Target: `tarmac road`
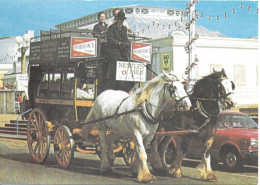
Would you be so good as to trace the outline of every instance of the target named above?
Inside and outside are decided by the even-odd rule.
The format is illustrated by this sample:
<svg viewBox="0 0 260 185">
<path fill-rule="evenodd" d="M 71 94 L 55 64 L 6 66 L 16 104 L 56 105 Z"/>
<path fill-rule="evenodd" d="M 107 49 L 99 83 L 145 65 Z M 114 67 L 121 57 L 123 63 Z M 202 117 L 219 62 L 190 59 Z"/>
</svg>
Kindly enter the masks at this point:
<svg viewBox="0 0 260 185">
<path fill-rule="evenodd" d="M 139 184 L 134 177 L 132 177 L 130 168 L 126 166 L 122 158 L 118 158 L 116 159 L 113 173 L 104 175 L 99 173 L 100 159 L 94 154 L 84 154 L 75 152 L 75 157 L 70 168 L 66 169 L 63 169 L 58 166 L 53 155 L 53 148 L 52 144 L 50 154 L 46 162 L 42 165 L 33 163 L 27 148 L 27 143 L 23 140 L 0 138 L 0 184 Z M 185 161 L 183 169 L 183 178 L 175 178 L 164 176 L 157 176 L 157 180 L 153 183 L 158 184 L 244 184 L 258 184 L 258 168 L 246 167 L 242 173 L 232 173 L 224 172 L 220 166 L 218 171 L 214 171 L 218 177 L 218 182 L 216 183 L 205 182 L 198 179 L 197 177 L 199 173 L 195 168 L 198 164 L 198 162 L 190 161 Z"/>
</svg>

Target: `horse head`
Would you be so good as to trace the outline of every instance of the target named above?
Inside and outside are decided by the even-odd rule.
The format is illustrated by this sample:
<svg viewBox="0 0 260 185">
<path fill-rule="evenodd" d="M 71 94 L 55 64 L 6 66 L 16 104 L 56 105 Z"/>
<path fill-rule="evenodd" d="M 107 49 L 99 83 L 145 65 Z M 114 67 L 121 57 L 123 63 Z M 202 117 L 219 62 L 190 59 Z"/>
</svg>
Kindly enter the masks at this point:
<svg viewBox="0 0 260 185">
<path fill-rule="evenodd" d="M 235 102 L 234 104 L 233 92 L 234 94 L 235 85 L 233 81 L 229 80 L 226 74 L 224 69 L 223 68 L 221 72 L 219 72 L 220 77 L 217 79 L 218 87 L 218 97 L 220 105 L 223 110 L 229 109 L 234 106 Z M 214 74 L 215 74 L 219 73 L 217 72 L 213 70 Z"/>
<path fill-rule="evenodd" d="M 163 72 L 164 74 L 166 78 L 165 77 L 165 82 L 164 86 L 168 91 L 168 93 L 170 96 L 175 102 L 177 106 L 177 110 L 184 111 L 188 111 L 191 107 L 191 103 L 189 98 L 184 88 L 184 86 L 179 80 L 175 74 L 171 71 L 172 72 L 166 73 L 164 70 Z"/>
</svg>

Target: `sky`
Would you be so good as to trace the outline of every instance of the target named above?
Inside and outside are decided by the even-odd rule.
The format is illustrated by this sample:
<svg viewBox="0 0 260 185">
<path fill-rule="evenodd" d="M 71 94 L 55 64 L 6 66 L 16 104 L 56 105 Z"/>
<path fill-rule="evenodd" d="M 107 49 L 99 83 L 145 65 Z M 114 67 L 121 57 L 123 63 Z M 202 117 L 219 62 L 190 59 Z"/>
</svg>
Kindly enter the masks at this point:
<svg viewBox="0 0 260 185">
<path fill-rule="evenodd" d="M 55 25 L 75 19 L 113 7 L 138 4 L 180 9 L 186 9 L 186 4 L 189 0 L 185 1 L 165 0 L 149 0 L 140 1 L 118 0 L 114 1 L 108 0 L 0 0 L 0 37 L 24 35 L 27 30 L 35 30 L 35 36 L 38 36 L 40 30 L 44 30 L 55 29 Z M 218 31 L 227 36 L 237 38 L 248 38 L 258 36 L 258 15 L 257 11 L 258 5 L 258 1 L 209 1 L 201 0 L 196 5 L 196 10 L 198 10 L 199 18 L 195 23 L 213 31 Z M 241 4 L 243 4 L 243 8 L 241 8 Z M 217 16 L 219 16 L 219 20 L 217 20 Z M 225 12 L 227 16 L 225 19 Z"/>
</svg>

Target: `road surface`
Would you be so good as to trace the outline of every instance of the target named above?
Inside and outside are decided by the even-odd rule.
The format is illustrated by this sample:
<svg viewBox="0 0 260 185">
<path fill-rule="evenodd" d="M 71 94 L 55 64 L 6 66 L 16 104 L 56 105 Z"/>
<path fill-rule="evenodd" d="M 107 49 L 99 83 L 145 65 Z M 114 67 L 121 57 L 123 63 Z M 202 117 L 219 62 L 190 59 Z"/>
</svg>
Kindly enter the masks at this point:
<svg viewBox="0 0 260 185">
<path fill-rule="evenodd" d="M 53 155 L 53 146 L 51 145 L 50 155 L 44 164 L 35 164 L 32 160 L 28 151 L 26 141 L 2 138 L 0 138 L 0 184 L 139 184 L 131 174 L 130 168 L 126 166 L 122 158 L 118 158 L 116 159 L 113 173 L 104 175 L 99 173 L 100 160 L 96 154 L 84 154 L 76 152 L 71 167 L 67 169 L 63 169 L 58 166 Z M 213 183 L 201 181 L 197 178 L 199 173 L 195 168 L 198 164 L 198 162 L 190 161 L 185 161 L 183 169 L 183 178 L 175 178 L 164 176 L 157 176 L 157 180 L 153 184 L 222 184 L 245 184 L 249 185 L 258 183 L 258 168 L 246 167 L 242 173 L 233 173 L 225 172 L 220 164 L 218 171 L 214 171 L 218 177 L 218 183 Z"/>
</svg>

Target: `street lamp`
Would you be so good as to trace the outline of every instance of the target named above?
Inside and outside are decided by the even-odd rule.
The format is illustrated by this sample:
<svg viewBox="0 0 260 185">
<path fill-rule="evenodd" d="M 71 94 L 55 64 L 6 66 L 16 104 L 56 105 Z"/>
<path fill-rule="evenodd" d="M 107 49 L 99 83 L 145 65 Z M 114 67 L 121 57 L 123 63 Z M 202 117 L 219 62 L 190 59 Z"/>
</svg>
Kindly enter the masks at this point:
<svg viewBox="0 0 260 185">
<path fill-rule="evenodd" d="M 30 37 L 30 35 L 28 34 L 24 34 L 23 37 L 19 36 L 18 35 L 15 39 L 15 41 L 18 45 L 18 49 L 21 53 L 21 73 L 24 74 L 26 73 L 26 52 L 29 47 Z"/>
</svg>

